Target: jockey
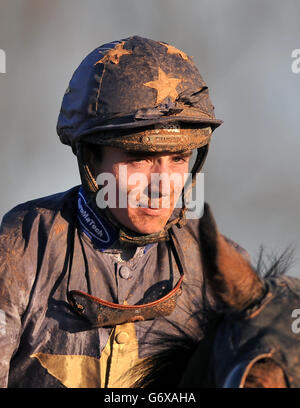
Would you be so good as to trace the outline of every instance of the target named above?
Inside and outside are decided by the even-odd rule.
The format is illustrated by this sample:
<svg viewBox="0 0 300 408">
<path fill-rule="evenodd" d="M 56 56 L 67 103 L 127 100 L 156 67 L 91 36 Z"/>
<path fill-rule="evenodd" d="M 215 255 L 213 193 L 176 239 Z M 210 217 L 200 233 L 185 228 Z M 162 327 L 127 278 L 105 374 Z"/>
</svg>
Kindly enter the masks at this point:
<svg viewBox="0 0 300 408">
<path fill-rule="evenodd" d="M 202 300 L 203 276 L 199 238 L 199 219 L 187 216 L 187 194 L 182 194 L 184 175 L 190 171 L 193 185 L 206 157 L 212 133 L 222 122 L 215 118 L 207 87 L 191 58 L 182 51 L 168 44 L 135 36 L 98 47 L 85 58 L 74 73 L 64 96 L 56 130 L 63 144 L 70 145 L 78 161 L 82 184 L 67 191 L 18 205 L 4 216 L 1 227 L 0 305 L 2 320 L 0 335 L 1 358 L 0 363 L 0 383 L 3 387 L 126 387 L 130 385 L 124 372 L 152 351 L 147 344 L 157 330 L 173 330 L 170 321 L 178 322 L 190 329 L 193 325 L 192 314 Z M 169 193 L 164 192 L 161 181 L 152 184 L 152 174 L 172 176 L 175 172 L 182 182 L 179 194 L 174 183 L 169 183 Z M 130 176 L 141 174 L 138 206 L 131 205 L 129 196 L 137 182 L 129 183 Z M 161 199 L 166 195 L 170 204 L 163 208 Z M 189 163 L 194 150 L 194 164 Z"/>
</svg>

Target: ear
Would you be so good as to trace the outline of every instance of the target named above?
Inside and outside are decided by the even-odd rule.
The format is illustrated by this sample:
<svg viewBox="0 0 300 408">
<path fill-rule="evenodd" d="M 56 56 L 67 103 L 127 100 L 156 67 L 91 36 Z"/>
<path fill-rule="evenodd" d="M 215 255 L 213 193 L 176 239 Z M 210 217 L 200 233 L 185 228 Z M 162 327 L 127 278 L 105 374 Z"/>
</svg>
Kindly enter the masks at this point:
<svg viewBox="0 0 300 408">
<path fill-rule="evenodd" d="M 228 307 L 237 310 L 242 310 L 254 303 L 263 296 L 264 290 L 262 282 L 244 255 L 233 246 L 224 236 L 219 233 L 217 226 L 209 206 L 205 203 L 203 216 L 200 221 L 200 241 L 202 250 L 203 262 L 205 274 L 211 286 L 216 297 L 224 304 Z"/>
<path fill-rule="evenodd" d="M 288 388 L 288 383 L 287 383 L 283 369 L 274 361 L 271 359 L 263 359 L 258 361 L 253 365 L 245 379 L 244 388 Z"/>
</svg>

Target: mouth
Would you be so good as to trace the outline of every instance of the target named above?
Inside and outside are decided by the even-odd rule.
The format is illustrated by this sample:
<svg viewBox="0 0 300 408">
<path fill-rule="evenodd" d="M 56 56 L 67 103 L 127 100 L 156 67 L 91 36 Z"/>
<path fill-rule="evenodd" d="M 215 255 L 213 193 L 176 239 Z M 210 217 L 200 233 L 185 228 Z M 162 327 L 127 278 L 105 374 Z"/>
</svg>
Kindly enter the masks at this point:
<svg viewBox="0 0 300 408">
<path fill-rule="evenodd" d="M 171 197 L 166 195 L 164 196 L 155 198 L 151 198 L 147 196 L 143 196 L 139 198 L 138 203 L 138 207 L 141 208 L 161 209 L 169 209 L 171 205 Z"/>
<path fill-rule="evenodd" d="M 169 214 L 170 210 L 170 204 L 169 197 L 162 197 L 155 199 L 149 199 L 149 197 L 142 197 L 139 204 L 138 208 L 141 213 L 154 216 L 165 215 Z"/>
<path fill-rule="evenodd" d="M 169 214 L 170 209 L 168 208 L 159 208 L 143 207 L 139 207 L 139 212 L 140 212 L 146 215 L 154 216 L 165 215 Z"/>
</svg>

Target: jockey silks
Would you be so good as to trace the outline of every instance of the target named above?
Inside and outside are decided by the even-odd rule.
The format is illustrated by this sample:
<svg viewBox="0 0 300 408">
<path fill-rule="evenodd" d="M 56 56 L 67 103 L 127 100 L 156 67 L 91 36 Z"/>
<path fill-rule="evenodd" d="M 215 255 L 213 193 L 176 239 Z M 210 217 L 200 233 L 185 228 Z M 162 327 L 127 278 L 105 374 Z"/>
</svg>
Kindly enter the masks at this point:
<svg viewBox="0 0 300 408">
<path fill-rule="evenodd" d="M 148 343 L 154 339 L 157 331 L 172 332 L 174 328 L 170 320 L 184 325 L 191 331 L 196 322 L 192 316 L 201 307 L 203 277 L 199 239 L 199 220 L 189 220 L 184 228 L 173 227 L 174 236 L 181 261 L 185 268 L 185 277 L 177 304 L 170 316 L 120 325 L 109 328 L 94 328 L 70 309 L 67 298 L 70 246 L 73 245 L 72 269 L 69 286 L 110 302 L 119 304 L 136 305 L 154 302 L 169 293 L 181 277 L 175 259 L 169 257 L 169 247 L 167 241 L 154 244 L 146 251 L 137 249 L 134 255 L 128 260 L 121 260 L 113 249 L 98 250 L 88 235 L 79 228 L 77 216 L 79 187 L 74 187 L 69 191 L 38 199 L 19 205 L 4 216 L 0 232 L 1 263 L 0 268 L 0 307 L 5 317 L 5 329 L 0 332 L 1 359 L 0 364 L 0 383 L 2 387 L 99 387 L 120 386 L 119 375 L 141 358 L 154 352 Z M 110 362 L 110 372 L 107 364 L 108 358 Z"/>
</svg>

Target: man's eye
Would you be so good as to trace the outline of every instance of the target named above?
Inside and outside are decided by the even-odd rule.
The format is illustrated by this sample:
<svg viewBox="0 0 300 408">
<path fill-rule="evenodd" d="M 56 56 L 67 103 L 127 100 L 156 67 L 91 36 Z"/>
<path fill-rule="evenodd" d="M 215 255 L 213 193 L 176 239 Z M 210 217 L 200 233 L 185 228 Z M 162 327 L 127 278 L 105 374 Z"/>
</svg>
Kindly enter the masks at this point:
<svg viewBox="0 0 300 408">
<path fill-rule="evenodd" d="M 139 164 L 146 163 L 147 161 L 147 159 L 143 158 L 137 158 L 129 160 L 129 163 L 135 164 Z"/>
<path fill-rule="evenodd" d="M 141 158 L 137 158 L 131 161 L 136 162 L 141 162 L 146 160 L 142 158 Z"/>
<path fill-rule="evenodd" d="M 188 157 L 180 156 L 175 156 L 174 158 L 173 156 L 173 161 L 177 163 L 182 162 L 186 162 L 188 159 Z"/>
</svg>

